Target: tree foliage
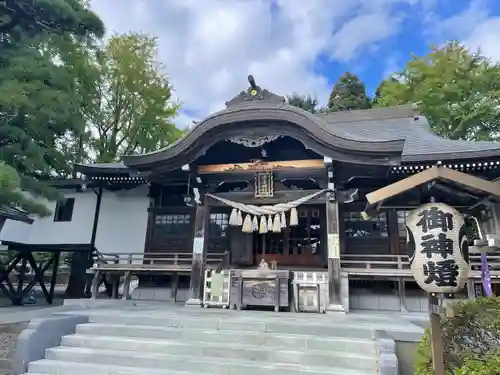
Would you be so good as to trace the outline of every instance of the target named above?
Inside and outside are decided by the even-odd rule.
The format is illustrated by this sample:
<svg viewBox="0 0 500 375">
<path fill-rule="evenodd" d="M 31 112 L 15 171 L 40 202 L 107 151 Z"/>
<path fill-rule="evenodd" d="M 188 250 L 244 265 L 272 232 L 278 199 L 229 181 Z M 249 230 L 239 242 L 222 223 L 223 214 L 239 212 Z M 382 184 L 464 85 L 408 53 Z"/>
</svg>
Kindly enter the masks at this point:
<svg viewBox="0 0 500 375">
<path fill-rule="evenodd" d="M 328 111 L 332 112 L 350 110 L 371 108 L 371 100 L 367 95 L 364 83 L 354 74 L 346 72 L 334 86 L 328 102 Z"/>
<path fill-rule="evenodd" d="M 90 34 L 101 37 L 104 33 L 104 27 L 102 21 L 90 10 L 86 1 L 80 0 L 0 0 L 0 33 L 12 36 L 28 36 L 33 37 L 45 32 L 56 33 L 68 33 L 81 36 Z"/>
<path fill-rule="evenodd" d="M 101 47 L 76 51 L 76 55 L 87 56 L 88 60 L 77 58 L 72 65 L 79 82 L 78 91 L 82 98 L 81 109 L 88 127 L 87 138 L 98 162 L 110 162 L 119 160 L 124 155 L 147 152 L 166 146 L 176 140 L 182 133 L 171 121 L 176 114 L 179 106 L 171 101 L 172 88 L 161 64 L 156 60 L 157 48 L 157 39 L 141 34 L 131 33 L 124 35 L 116 35 L 110 38 L 107 44 Z"/>
<path fill-rule="evenodd" d="M 500 297 L 489 297 L 459 302 L 455 308 L 454 317 L 450 318 L 442 318 L 442 327 L 444 346 L 444 361 L 448 374 L 478 374 L 491 375 L 498 374 L 500 369 L 498 358 L 500 343 Z M 427 332 L 419 346 L 415 366 L 415 375 L 432 375 L 432 355 L 429 330 Z M 471 368 L 475 368 L 475 372 L 466 372 Z"/>
<path fill-rule="evenodd" d="M 472 53 L 461 44 L 453 42 L 446 45 L 442 48 L 433 48 L 428 56 L 422 57 L 414 56 L 397 78 L 383 83 L 376 104 L 383 106 L 399 105 L 409 103 L 417 104 L 421 113 L 426 116 L 435 132 L 440 135 L 453 139 L 480 140 L 500 140 L 500 65 L 492 63 L 479 53 Z"/>
<path fill-rule="evenodd" d="M 82 123 L 79 113 L 79 100 L 75 92 L 75 84 L 71 70 L 62 64 L 56 63 L 52 47 L 52 39 L 62 35 L 76 39 L 101 35 L 103 30 L 101 21 L 81 3 L 76 0 L 56 1 L 0 1 L 0 181 L 0 203 L 15 205 L 28 211 L 42 215 L 49 213 L 38 197 L 53 199 L 58 195 L 46 182 L 54 176 L 67 173 L 68 168 L 64 155 L 58 147 L 58 138 L 68 131 L 78 131 Z"/>
<path fill-rule="evenodd" d="M 286 97 L 286 102 L 291 105 L 298 107 L 311 113 L 315 113 L 319 111 L 318 107 L 319 103 L 317 99 L 309 95 L 301 95 L 297 93 L 293 93 Z"/>
</svg>

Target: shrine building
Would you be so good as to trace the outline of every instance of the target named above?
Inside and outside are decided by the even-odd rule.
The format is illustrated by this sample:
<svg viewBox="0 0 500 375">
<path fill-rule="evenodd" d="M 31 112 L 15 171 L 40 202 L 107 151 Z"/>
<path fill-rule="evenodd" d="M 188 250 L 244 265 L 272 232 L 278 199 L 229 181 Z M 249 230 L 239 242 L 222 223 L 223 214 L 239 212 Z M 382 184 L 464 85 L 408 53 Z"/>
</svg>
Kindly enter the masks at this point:
<svg viewBox="0 0 500 375">
<path fill-rule="evenodd" d="M 54 216 L 34 220 L 32 224 L 6 219 L 0 238 L 5 246 L 14 249 L 20 246 L 35 248 L 86 246 L 119 268 L 138 278 L 139 286 L 131 292 L 131 298 L 185 302 L 191 305 L 202 304 L 206 286 L 205 273 L 206 269 L 231 270 L 235 278 L 247 270 L 263 268 L 282 273 L 287 282 L 308 281 L 317 286 L 327 310 L 338 311 L 360 310 L 427 311 L 427 298 L 416 284 L 410 271 L 405 220 L 409 211 L 432 200 L 450 205 L 480 225 L 483 237 L 497 233 L 499 210 L 496 197 L 500 195 L 500 142 L 447 140 L 432 132 L 426 119 L 410 105 L 330 113 L 311 113 L 285 103 L 285 98 L 261 88 L 250 78 L 250 87 L 226 103 L 226 108 L 209 116 L 169 147 L 145 154 L 125 156 L 121 162 L 77 166 L 82 178 L 56 182 L 66 199 L 49 205 Z M 480 258 L 471 247 L 469 283 L 464 295 L 473 296 L 480 292 Z M 494 251 L 488 255 L 494 285 L 500 275 L 500 257 Z M 301 302 L 305 309 L 318 307 L 315 291 L 305 290 Z M 251 293 L 256 300 L 262 290 L 254 286 Z"/>
</svg>

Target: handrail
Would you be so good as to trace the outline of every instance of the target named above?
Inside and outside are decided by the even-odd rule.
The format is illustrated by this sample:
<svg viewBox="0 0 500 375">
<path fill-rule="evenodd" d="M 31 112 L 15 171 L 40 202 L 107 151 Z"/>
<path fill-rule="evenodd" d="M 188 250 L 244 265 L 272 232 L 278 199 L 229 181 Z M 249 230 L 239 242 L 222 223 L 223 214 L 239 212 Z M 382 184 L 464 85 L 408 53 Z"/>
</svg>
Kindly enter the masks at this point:
<svg viewBox="0 0 500 375">
<path fill-rule="evenodd" d="M 193 259 L 193 252 L 162 253 L 158 252 L 136 253 L 122 252 L 124 253 L 99 253 L 98 263 L 93 267 L 96 268 L 112 264 L 126 264 L 130 265 L 135 264 L 153 265 L 157 264 L 185 265 L 191 264 Z M 220 263 L 224 261 L 224 257 L 229 256 L 229 251 L 224 253 L 208 253 L 206 256 L 206 262 L 210 264 L 215 264 L 220 265 Z"/>
<path fill-rule="evenodd" d="M 392 269 L 405 270 L 409 270 L 410 266 L 408 255 L 368 254 L 341 254 L 341 267 L 347 270 L 356 268 L 357 269 L 375 270 L 380 269 L 384 269 L 388 270 Z M 488 267 L 494 272 L 500 272 L 500 254 L 488 254 Z M 471 253 L 469 254 L 471 270 L 473 271 L 480 270 L 481 266 L 481 253 Z"/>
</svg>

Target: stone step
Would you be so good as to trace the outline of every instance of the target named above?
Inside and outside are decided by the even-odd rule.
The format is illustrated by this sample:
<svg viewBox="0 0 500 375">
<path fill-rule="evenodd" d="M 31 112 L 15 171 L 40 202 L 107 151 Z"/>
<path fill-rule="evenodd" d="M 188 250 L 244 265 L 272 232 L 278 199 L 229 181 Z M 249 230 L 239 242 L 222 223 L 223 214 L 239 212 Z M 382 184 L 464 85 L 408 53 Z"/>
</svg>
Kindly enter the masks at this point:
<svg viewBox="0 0 500 375">
<path fill-rule="evenodd" d="M 62 375 L 148 375 L 229 375 L 229 372 L 217 373 L 182 371 L 178 371 L 170 369 L 165 369 L 143 368 L 96 364 L 48 360 L 44 359 L 39 361 L 34 362 L 29 365 L 29 375 L 51 375 L 55 374 Z M 341 369 L 333 369 L 330 375 L 373 375 L 373 372 L 364 372 Z M 263 374 L 271 374 L 271 372 L 259 372 L 258 375 Z M 315 373 L 308 372 L 300 374 L 310 375 Z M 248 374 L 251 374 L 249 370 Z"/>
<path fill-rule="evenodd" d="M 343 351 L 331 351 L 307 349 L 298 350 L 292 347 L 285 350 L 278 348 L 271 350 L 266 347 L 250 345 L 239 345 L 231 343 L 200 343 L 191 342 L 185 343 L 162 339 L 142 339 L 107 336 L 89 336 L 77 334 L 63 337 L 61 347 L 70 347 L 96 349 L 104 349 L 120 351 L 156 353 L 162 354 L 186 356 L 193 356 L 199 358 L 212 358 L 239 359 L 263 362 L 275 362 L 311 366 L 315 365 L 324 367 L 335 366 L 346 368 L 367 369 L 372 369 L 376 367 L 376 359 L 374 354 L 370 355 Z"/>
<path fill-rule="evenodd" d="M 277 348 L 301 350 L 306 349 L 356 352 L 363 353 L 372 353 L 375 349 L 373 340 L 330 337 L 321 337 L 309 335 L 277 334 L 265 332 L 240 331 L 236 334 L 230 331 L 201 329 L 180 329 L 176 327 L 141 326 L 112 324 L 89 323 L 76 326 L 76 334 L 100 336 L 113 336 L 152 339 L 166 339 L 187 342 L 200 342 L 229 343 L 245 345 L 267 346 L 271 348 Z"/>
<path fill-rule="evenodd" d="M 46 359 L 60 361 L 93 364 L 99 366 L 104 365 L 123 366 L 147 369 L 152 368 L 176 371 L 199 372 L 206 374 L 231 375 L 249 375 L 253 374 L 266 375 L 333 375 L 376 374 L 375 365 L 372 369 L 360 370 L 352 370 L 340 367 L 307 366 L 290 363 L 281 363 L 262 361 L 254 361 L 246 359 L 236 359 L 223 356 L 213 358 L 209 357 L 196 357 L 185 355 L 176 355 L 161 353 L 136 352 L 132 351 L 67 347 L 59 347 L 46 350 Z M 300 355 L 299 351 L 294 355 Z"/>
<path fill-rule="evenodd" d="M 243 329 L 255 332 L 266 332 L 279 334 L 314 335 L 312 336 L 327 337 L 370 339 L 373 337 L 373 326 L 369 322 L 365 323 L 357 323 L 338 321 L 334 318 L 330 320 L 326 319 L 321 319 L 321 324 L 309 322 L 305 319 L 302 321 L 294 319 L 289 319 L 282 317 L 279 319 L 248 320 L 243 318 L 250 316 L 245 314 L 238 318 L 228 313 L 225 317 L 224 314 L 209 316 L 193 316 L 188 314 L 183 316 L 133 315 L 126 315 L 120 316 L 105 314 L 92 314 L 89 320 L 93 323 L 149 326 L 160 327 L 170 327 L 227 331 L 239 332 Z"/>
<path fill-rule="evenodd" d="M 46 374 L 69 375 L 206 375 L 208 374 L 180 371 L 149 369 L 119 366 L 105 365 L 100 365 L 85 363 L 72 362 L 48 360 L 44 359 L 29 364 L 29 375 L 48 375 Z"/>
</svg>

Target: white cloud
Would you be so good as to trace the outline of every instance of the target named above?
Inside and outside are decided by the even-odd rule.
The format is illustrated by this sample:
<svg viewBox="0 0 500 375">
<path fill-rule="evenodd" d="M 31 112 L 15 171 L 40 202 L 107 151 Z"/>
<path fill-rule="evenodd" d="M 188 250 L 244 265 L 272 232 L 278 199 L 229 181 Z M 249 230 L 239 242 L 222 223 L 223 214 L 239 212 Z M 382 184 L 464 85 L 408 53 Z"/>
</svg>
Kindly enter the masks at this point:
<svg viewBox="0 0 500 375">
<path fill-rule="evenodd" d="M 491 16 L 490 1 L 486 0 L 472 0 L 466 8 L 461 11 L 446 18 L 441 18 L 435 15 L 427 20 L 428 25 L 434 25 L 431 29 L 431 34 L 445 40 L 460 40 L 473 51 L 480 49 L 483 55 L 490 57 L 494 61 L 500 62 L 500 50 L 498 47 L 500 39 L 500 17 Z"/>
<path fill-rule="evenodd" d="M 494 17 L 496 18 L 491 18 L 477 26 L 466 41 L 465 43 L 473 50 L 480 49 L 483 54 L 491 58 L 493 61 L 500 62 L 500 17 Z"/>
<path fill-rule="evenodd" d="M 447 39 L 462 39 L 466 35 L 470 35 L 480 24 L 488 19 L 489 15 L 487 0 L 471 0 L 467 8 L 447 18 L 442 18 L 436 17 L 433 21 L 435 29 L 434 30 Z"/>
<path fill-rule="evenodd" d="M 355 57 L 363 50 L 369 48 L 398 31 L 399 17 L 394 6 L 402 4 L 415 4 L 422 0 L 211 0 L 92 0 L 92 7 L 100 15 L 110 31 L 118 32 L 137 31 L 147 32 L 159 38 L 159 57 L 166 66 L 173 85 L 184 109 L 199 119 L 223 107 L 225 102 L 247 87 L 246 76 L 253 73 L 258 84 L 263 87 L 282 95 L 294 92 L 313 95 L 325 101 L 332 87 L 327 78 L 313 70 L 319 56 L 346 62 Z M 189 123 L 192 117 L 185 114 L 176 119 L 176 124 Z"/>
<path fill-rule="evenodd" d="M 378 13 L 365 14 L 352 19 L 345 24 L 333 37 L 331 42 L 332 48 L 332 57 L 337 60 L 344 61 L 348 61 L 352 59 L 358 51 L 374 44 L 394 34 L 399 26 L 399 20 L 384 13 Z M 367 25 L 371 25 L 368 31 Z M 356 40 L 356 43 L 352 43 L 352 40 Z"/>
</svg>

